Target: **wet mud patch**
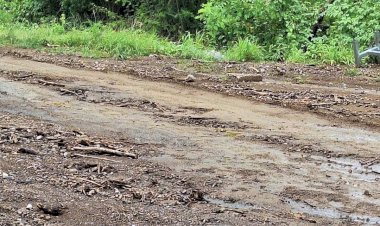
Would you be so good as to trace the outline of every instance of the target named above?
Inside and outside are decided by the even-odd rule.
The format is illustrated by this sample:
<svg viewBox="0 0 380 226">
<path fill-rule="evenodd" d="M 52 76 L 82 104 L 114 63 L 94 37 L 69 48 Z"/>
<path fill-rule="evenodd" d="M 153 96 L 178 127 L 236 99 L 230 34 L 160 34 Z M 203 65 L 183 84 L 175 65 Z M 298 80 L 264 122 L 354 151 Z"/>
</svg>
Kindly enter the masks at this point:
<svg viewBox="0 0 380 226">
<path fill-rule="evenodd" d="M 119 91 L 101 87 L 97 90 L 92 87 L 74 87 L 66 89 L 60 87 L 58 90 L 61 95 L 75 96 L 77 100 L 84 101 L 90 103 L 96 104 L 109 105 L 124 108 L 136 109 L 141 111 L 157 113 L 158 112 L 172 112 L 173 110 L 169 107 L 161 105 L 153 101 L 148 100 L 144 99 L 139 99 L 128 97 L 120 97 Z"/>
<path fill-rule="evenodd" d="M 343 195 L 344 194 L 336 193 L 331 193 L 314 190 L 309 190 L 299 189 L 295 187 L 291 186 L 290 187 L 286 187 L 282 193 L 281 191 L 281 196 L 294 200 L 308 200 L 310 206 L 311 205 L 322 205 L 331 202 L 339 202 L 343 203 L 348 202 L 348 198 Z"/>
<path fill-rule="evenodd" d="M 380 218 L 378 215 L 377 206 L 369 203 L 365 203 L 353 204 L 345 195 L 337 193 L 331 193 L 319 191 L 303 190 L 296 189 L 295 187 L 288 187 L 280 194 L 284 197 L 282 201 L 291 207 L 293 211 L 312 216 L 325 218 L 338 219 L 348 222 L 353 222 L 365 224 L 380 224 Z M 366 208 L 360 208 L 360 205 L 364 205 Z"/>
<path fill-rule="evenodd" d="M 262 210 L 262 208 L 253 204 L 240 202 L 235 200 L 226 200 L 208 196 L 205 196 L 204 199 L 206 202 L 217 206 L 222 207 L 222 209 L 218 211 L 235 211 L 239 213 L 245 213 L 245 211 L 252 210 Z"/>
<path fill-rule="evenodd" d="M 321 162 L 320 167 L 322 171 L 331 172 L 338 172 L 342 175 L 345 175 L 354 178 L 359 181 L 374 183 L 380 182 L 380 175 L 377 169 L 377 164 L 371 165 L 373 164 L 363 164 L 358 160 L 350 158 L 331 158 L 326 161 Z"/>
<path fill-rule="evenodd" d="M 254 142 L 262 142 L 270 145 L 274 145 L 280 147 L 284 152 L 299 153 L 308 154 L 320 156 L 324 156 L 328 158 L 333 157 L 341 157 L 343 154 L 336 153 L 330 150 L 320 147 L 316 144 L 304 144 L 297 139 L 292 136 L 282 135 L 268 135 L 258 134 L 256 135 L 237 135 L 236 139 L 245 141 Z"/>
<path fill-rule="evenodd" d="M 13 81 L 19 81 L 31 84 L 36 84 L 45 86 L 58 87 L 63 87 L 67 86 L 64 83 L 76 81 L 76 79 L 72 78 L 52 78 L 49 74 L 49 76 L 37 73 L 24 71 L 14 71 L 0 70 L 0 75 L 9 79 Z"/>
<path fill-rule="evenodd" d="M 248 128 L 248 126 L 241 123 L 235 122 L 228 122 L 220 121 L 219 119 L 211 117 L 193 116 L 181 116 L 165 115 L 159 114 L 155 116 L 157 116 L 161 118 L 164 118 L 172 122 L 174 122 L 180 125 L 189 125 L 203 127 L 209 128 L 222 129 L 222 130 L 227 129 L 240 130 Z"/>
<path fill-rule="evenodd" d="M 183 106 L 185 107 L 180 107 L 179 110 L 184 109 L 182 110 L 193 112 L 191 113 L 202 114 L 213 111 L 213 109 L 206 108 L 202 108 L 187 106 Z"/>
<path fill-rule="evenodd" d="M 283 200 L 283 202 L 289 205 L 292 209 L 294 211 L 316 217 L 328 218 L 341 220 L 347 223 L 351 222 L 356 223 L 372 225 L 376 225 L 380 224 L 380 217 L 367 215 L 353 214 L 348 212 L 340 211 L 336 209 L 332 208 L 320 208 L 299 200 L 293 200 L 288 198 Z"/>
<path fill-rule="evenodd" d="M 241 135 L 237 136 L 237 139 L 241 140 L 250 141 L 261 141 L 269 144 L 286 145 L 295 140 L 295 138 L 291 136 L 277 135 L 265 135 L 260 134 L 256 135 L 247 135 L 243 136 Z"/>
<path fill-rule="evenodd" d="M 126 98 L 118 99 L 111 99 L 104 97 L 99 98 L 101 99 L 95 100 L 88 100 L 88 102 L 93 103 L 106 103 L 110 105 L 112 105 L 123 108 L 132 108 L 137 109 L 142 111 L 157 112 L 166 112 L 171 111 L 171 109 L 165 106 L 160 105 L 157 103 L 152 101 L 141 99 Z"/>
</svg>

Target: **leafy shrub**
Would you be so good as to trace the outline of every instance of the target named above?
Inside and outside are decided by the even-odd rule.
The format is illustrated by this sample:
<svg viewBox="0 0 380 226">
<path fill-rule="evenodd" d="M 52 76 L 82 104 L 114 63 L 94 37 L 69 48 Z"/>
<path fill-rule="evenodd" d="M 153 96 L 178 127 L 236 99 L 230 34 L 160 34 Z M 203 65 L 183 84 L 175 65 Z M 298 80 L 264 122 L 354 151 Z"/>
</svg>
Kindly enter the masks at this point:
<svg viewBox="0 0 380 226">
<path fill-rule="evenodd" d="M 198 18 L 204 23 L 205 32 L 212 43 L 221 46 L 228 46 L 240 39 L 255 39 L 259 45 L 264 47 L 269 55 L 268 60 L 281 60 L 288 59 L 295 61 L 320 60 L 327 63 L 347 63 L 352 62 L 351 44 L 354 37 L 358 38 L 364 45 L 369 45 L 372 40 L 374 30 L 380 29 L 380 2 L 371 0 L 356 1 L 350 0 L 283 0 L 279 1 L 273 0 L 262 1 L 258 0 L 210 0 L 200 9 Z M 306 55 L 302 53 L 307 50 Z"/>
<path fill-rule="evenodd" d="M 353 38 L 360 40 L 363 44 L 368 45 L 373 41 L 373 32 L 380 29 L 380 1 L 366 0 L 357 1 L 349 0 L 336 0 L 331 4 L 330 4 L 326 13 L 326 19 L 325 23 L 330 26 L 328 30 L 328 38 L 332 40 L 348 44 L 351 44 Z"/>
<path fill-rule="evenodd" d="M 255 38 L 260 45 L 281 45 L 281 43 L 292 44 L 301 44 L 306 42 L 313 24 L 317 17 L 319 6 L 323 1 L 319 0 L 315 1 L 308 0 L 304 1 L 296 0 L 284 0 L 280 1 L 270 0 L 266 1 L 256 0 L 209 0 L 199 12 L 200 14 L 198 18 L 204 23 L 206 33 L 216 44 L 225 45 L 243 38 Z"/>
<path fill-rule="evenodd" d="M 327 41 L 322 39 L 318 39 L 310 46 L 309 51 L 305 53 L 307 58 L 319 63 L 330 64 L 350 64 L 354 61 L 352 48 L 351 45 L 338 41 Z"/>
<path fill-rule="evenodd" d="M 190 32 L 194 33 L 201 28 L 201 22 L 196 19 L 197 14 L 202 4 L 206 2 L 206 0 L 195 0 L 191 1 L 185 0 L 174 0 L 170 1 L 158 0 L 142 0 L 137 10 L 137 19 L 142 22 L 143 25 L 146 29 L 153 30 L 164 36 L 179 38 L 183 35 L 186 35 L 186 32 Z"/>
</svg>

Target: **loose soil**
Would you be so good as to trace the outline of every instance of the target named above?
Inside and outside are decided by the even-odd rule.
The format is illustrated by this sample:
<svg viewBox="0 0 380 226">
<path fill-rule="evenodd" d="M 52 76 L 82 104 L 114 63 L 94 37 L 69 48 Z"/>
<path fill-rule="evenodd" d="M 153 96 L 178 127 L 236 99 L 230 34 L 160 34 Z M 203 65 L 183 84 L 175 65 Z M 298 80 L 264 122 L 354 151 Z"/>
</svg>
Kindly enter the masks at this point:
<svg viewBox="0 0 380 226">
<path fill-rule="evenodd" d="M 258 225 L 267 224 L 299 225 L 316 224 L 321 225 L 380 224 L 380 107 L 380 86 L 378 68 L 374 66 L 356 70 L 338 67 L 273 63 L 250 64 L 213 63 L 179 60 L 157 56 L 125 61 L 84 59 L 76 56 L 53 55 L 18 49 L 0 49 L 0 225 Z M 262 82 L 245 82 L 237 78 L 235 74 L 263 76 Z M 195 81 L 185 81 L 189 73 L 195 77 Z"/>
</svg>

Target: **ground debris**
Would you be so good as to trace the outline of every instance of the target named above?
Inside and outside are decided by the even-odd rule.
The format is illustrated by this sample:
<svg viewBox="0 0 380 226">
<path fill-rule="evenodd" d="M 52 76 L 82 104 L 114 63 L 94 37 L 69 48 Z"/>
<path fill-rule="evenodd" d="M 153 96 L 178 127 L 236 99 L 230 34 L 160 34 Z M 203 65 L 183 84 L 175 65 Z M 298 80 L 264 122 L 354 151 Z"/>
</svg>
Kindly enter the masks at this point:
<svg viewBox="0 0 380 226">
<path fill-rule="evenodd" d="M 20 153 L 35 155 L 39 155 L 40 153 L 32 149 L 25 148 L 21 148 L 17 151 Z"/>
<path fill-rule="evenodd" d="M 259 82 L 263 81 L 263 76 L 259 75 L 245 74 L 231 73 L 227 74 L 232 78 L 238 81 L 239 82 Z"/>
<path fill-rule="evenodd" d="M 37 203 L 37 207 L 41 210 L 46 214 L 48 214 L 54 216 L 59 216 L 63 214 L 65 212 L 62 210 L 66 209 L 60 204 L 43 204 L 39 203 L 38 205 Z"/>
<path fill-rule="evenodd" d="M 40 83 L 46 86 L 54 86 L 61 87 L 65 87 L 65 86 L 64 84 L 60 84 L 55 82 L 48 81 L 40 79 L 36 81 L 38 81 L 38 83 Z"/>
<path fill-rule="evenodd" d="M 101 154 L 99 155 L 105 154 L 112 155 L 129 157 L 135 159 L 136 159 L 139 157 L 135 154 L 129 153 L 124 151 L 116 150 L 108 148 L 96 147 L 73 147 L 73 150 L 78 151 L 84 152 L 90 154 Z"/>
</svg>

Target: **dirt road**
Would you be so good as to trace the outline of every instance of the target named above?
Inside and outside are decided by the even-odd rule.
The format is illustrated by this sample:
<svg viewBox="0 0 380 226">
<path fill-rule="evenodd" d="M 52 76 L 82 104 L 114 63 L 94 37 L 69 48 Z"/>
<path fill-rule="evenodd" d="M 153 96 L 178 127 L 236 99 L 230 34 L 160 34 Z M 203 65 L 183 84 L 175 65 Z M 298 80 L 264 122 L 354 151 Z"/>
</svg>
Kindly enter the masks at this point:
<svg viewBox="0 0 380 226">
<path fill-rule="evenodd" d="M 202 197 L 191 200 L 192 205 L 180 204 L 173 210 L 160 212 L 160 205 L 152 202 L 144 206 L 139 218 L 127 211 L 116 224 L 123 222 L 146 224 L 152 220 L 145 211 L 165 217 L 154 219 L 157 224 L 205 224 L 240 225 L 269 223 L 280 224 L 380 224 L 380 144 L 379 109 L 380 93 L 377 84 L 362 88 L 309 84 L 296 84 L 264 76 L 264 82 L 252 84 L 235 81 L 226 84 L 215 79 L 212 74 L 198 73 L 197 77 L 201 80 L 190 84 L 183 82 L 183 70 L 174 69 L 177 76 L 173 81 L 166 65 L 153 67 L 150 73 L 162 75 L 148 79 L 148 74 L 141 76 L 138 68 L 149 68 L 149 61 L 131 61 L 129 66 L 137 65 L 133 70 L 119 70 L 117 64 L 113 63 L 114 70 L 104 70 L 108 65 L 97 61 L 70 62 L 64 66 L 65 59 L 52 63 L 54 57 L 44 56 L 38 62 L 35 55 L 28 57 L 12 54 L 5 54 L 0 59 L 0 110 L 8 120 L 52 124 L 68 131 L 81 131 L 91 137 L 100 137 L 114 141 L 127 140 L 139 156 L 138 160 L 120 160 L 142 164 L 155 164 L 181 178 L 185 177 L 193 183 L 196 190 L 202 191 Z M 61 195 L 71 210 L 79 203 L 67 201 L 83 198 L 88 205 L 94 206 L 101 199 L 107 200 L 105 205 L 115 209 L 124 208 L 122 203 L 99 192 L 95 195 L 78 194 L 66 189 L 67 196 Z M 69 224 L 73 218 L 83 224 L 107 223 L 104 213 L 90 207 L 85 212 L 93 212 L 101 217 L 91 223 L 80 215 L 69 212 L 49 220 L 51 222 Z M 0 171 L 7 173 L 3 165 L 17 177 L 18 170 L 6 160 L 18 162 L 17 157 L 0 152 L 3 157 L 0 161 Z M 55 157 L 69 162 L 77 160 L 66 153 L 77 153 L 69 146 Z M 9 210 L 25 207 L 25 202 L 13 203 Z M 34 195 L 22 194 L 37 202 L 40 195 L 36 190 Z M 262 95 L 247 96 L 245 92 L 258 92 Z M 27 159 L 21 163 L 33 164 L 33 159 Z M 3 144 L 4 151 L 9 141 L 8 136 Z M 168 180 L 165 185 L 173 191 L 173 187 Z M 86 67 L 86 62 L 91 63 L 97 67 Z M 224 90 L 232 84 L 235 89 Z M 57 177 L 64 176 L 65 172 L 59 172 Z M 17 218 L 29 219 L 21 214 Z M 140 184 L 142 191 L 149 190 Z M 4 179 L 0 186 L 7 186 Z M 280 87 L 290 93 L 281 92 Z M 277 102 L 272 100 L 278 94 Z M 257 86 L 255 90 L 246 88 Z M 183 219 L 194 219 L 187 222 Z"/>
</svg>

